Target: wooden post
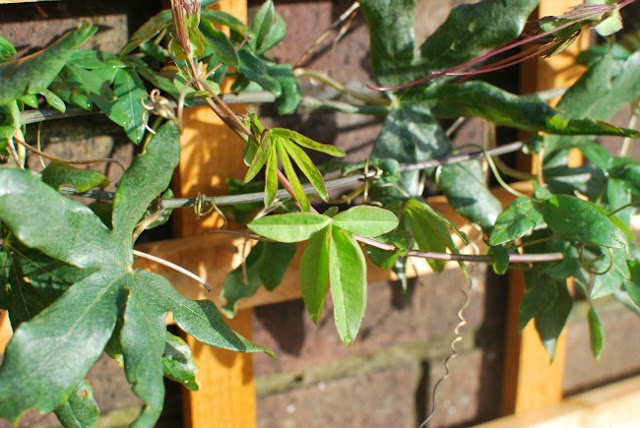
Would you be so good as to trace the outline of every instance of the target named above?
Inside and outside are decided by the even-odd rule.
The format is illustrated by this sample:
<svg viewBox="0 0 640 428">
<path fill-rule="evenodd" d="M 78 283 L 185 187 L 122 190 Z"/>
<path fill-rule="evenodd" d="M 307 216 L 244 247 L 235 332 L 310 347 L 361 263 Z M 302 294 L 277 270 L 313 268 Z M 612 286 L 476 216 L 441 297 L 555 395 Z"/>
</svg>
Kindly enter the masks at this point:
<svg viewBox="0 0 640 428">
<path fill-rule="evenodd" d="M 566 332 L 562 333 L 557 342 L 555 359 L 551 362 L 532 322 L 529 323 L 520 335 L 517 328 L 519 307 L 524 291 L 524 280 L 521 272 L 510 273 L 510 282 L 507 321 L 507 329 L 505 337 L 505 359 L 503 371 L 503 383 L 501 413 L 505 415 L 514 413 L 519 414 L 529 410 L 542 408 L 556 403 L 562 400 L 562 385 L 566 351 Z M 569 86 L 578 79 L 584 70 L 575 64 L 575 56 L 589 44 L 588 34 L 583 34 L 573 45 L 560 54 L 544 60 L 540 60 L 526 65 L 523 69 L 523 91 L 528 92 Z M 570 6 L 582 3 L 578 0 L 541 0 L 536 17 L 562 15 Z M 583 160 L 578 152 L 570 162 L 570 166 L 578 166 Z M 529 163 L 528 169 L 535 174 L 538 164 L 535 159 Z"/>
<path fill-rule="evenodd" d="M 194 352 L 194 360 L 199 369 L 197 377 L 201 390 L 194 393 L 184 390 L 184 414 L 185 426 L 197 428 L 222 427 L 229 428 L 250 428 L 256 426 L 256 400 L 253 376 L 253 364 L 251 355 L 227 351 L 203 345 L 187 335 L 186 340 Z M 188 109 L 184 115 L 184 132 L 181 138 L 181 158 L 174 182 L 174 191 L 181 195 L 194 195 L 200 192 L 209 195 L 225 194 L 224 180 L 231 177 L 240 178 L 245 172 L 242 155 L 245 143 L 236 135 L 207 107 Z M 174 235 L 180 236 L 203 235 L 206 231 L 222 226 L 223 220 L 214 214 L 199 220 L 193 211 L 180 210 L 174 221 Z M 251 309 L 240 310 L 234 319 L 227 322 L 233 329 L 247 338 L 251 339 Z M 247 16 L 247 0 L 224 0 L 214 6 L 229 13 L 246 22 Z M 209 276 L 207 271 L 196 271 L 204 277 Z M 235 106 L 238 112 L 243 112 L 244 106 Z M 206 249 L 201 256 L 207 258 Z"/>
</svg>

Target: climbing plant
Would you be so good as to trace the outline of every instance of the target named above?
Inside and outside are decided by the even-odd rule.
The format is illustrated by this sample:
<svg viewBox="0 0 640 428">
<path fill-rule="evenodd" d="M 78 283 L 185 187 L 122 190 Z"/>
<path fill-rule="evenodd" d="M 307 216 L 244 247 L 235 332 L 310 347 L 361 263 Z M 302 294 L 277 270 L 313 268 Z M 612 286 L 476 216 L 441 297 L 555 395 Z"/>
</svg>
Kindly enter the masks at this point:
<svg viewBox="0 0 640 428">
<path fill-rule="evenodd" d="M 501 275 L 514 265 L 525 271 L 527 288 L 521 304 L 519 327 L 533 320 L 550 355 L 574 303 L 565 281 L 573 276 L 579 294 L 590 302 L 611 295 L 640 314 L 640 265 L 635 237 L 629 227 L 640 193 L 640 162 L 629 158 L 630 143 L 640 132 L 603 122 L 627 104 L 637 117 L 640 97 L 640 56 L 631 40 L 616 42 L 615 34 L 622 26 L 620 10 L 634 1 L 589 0 L 560 16 L 527 22 L 538 2 L 485 0 L 454 8 L 445 23 L 418 46 L 414 34 L 414 1 L 361 0 L 358 5 L 370 29 L 370 57 L 374 75 L 368 93 L 354 93 L 320 73 L 274 62 L 268 51 L 284 39 L 287 27 L 270 0 L 260 7 L 249 27 L 224 12 L 205 8 L 216 1 L 172 0 L 171 9 L 160 12 L 136 31 L 117 55 L 81 47 L 98 29 L 88 21 L 39 52 L 16 60 L 14 47 L 0 35 L 0 151 L 7 164 L 0 168 L 0 218 L 2 234 L 0 308 L 7 310 L 14 332 L 0 367 L 0 417 L 16 422 L 27 409 L 54 412 L 65 426 L 93 425 L 99 414 L 85 375 L 103 351 L 121 363 L 134 392 L 146 403 L 134 426 L 154 426 L 164 403 L 163 375 L 196 390 L 195 369 L 187 344 L 166 330 L 165 317 L 170 312 L 180 328 L 204 343 L 242 352 L 272 352 L 239 336 L 227 326 L 213 302 L 186 300 L 161 276 L 132 268 L 134 256 L 149 257 L 133 248 L 140 233 L 167 220 L 172 209 L 194 205 L 201 214 L 211 208 L 248 227 L 245 237 L 257 241 L 241 266 L 224 279 L 225 314 L 233 317 L 238 301 L 255 293 L 259 287 L 277 288 L 293 257 L 298 242 L 308 241 L 300 262 L 300 290 L 312 321 L 319 320 L 328 289 L 333 299 L 336 329 L 347 346 L 354 341 L 366 312 L 367 286 L 366 258 L 402 277 L 409 257 L 424 257 L 437 273 L 452 259 L 466 272 L 466 263 L 487 262 Z M 281 115 L 293 113 L 304 99 L 297 78 L 310 74 L 348 94 L 344 103 L 314 101 L 322 107 L 383 116 L 385 121 L 368 160 L 362 164 L 338 162 L 345 152 L 333 145 L 317 142 L 291 129 L 265 127 L 256 113 L 233 114 L 219 92 L 223 79 L 234 77 L 233 90 L 250 99 L 259 90 L 271 94 Z M 230 183 L 233 196 L 173 200 L 168 185 L 179 158 L 179 138 L 184 107 L 205 103 L 245 141 L 245 181 Z M 54 158 L 29 145 L 24 136 L 27 125 L 56 114 L 60 117 L 80 111 L 104 113 L 141 150 L 123 174 L 114 193 L 98 190 L 111 184 L 99 171 L 75 168 L 74 162 Z M 585 28 L 594 27 L 605 42 L 578 57 L 588 71 L 564 93 L 556 108 L 537 97 L 516 95 L 478 79 L 486 73 L 511 66 L 533 57 L 558 54 Z M 454 150 L 442 120 L 474 116 L 494 124 L 534 132 L 530 140 L 497 148 L 471 147 L 464 153 Z M 479 227 L 489 248 L 487 255 L 460 254 L 468 236 L 424 202 L 424 181 L 432 182 L 448 199 L 453 208 Z M 507 150 L 538 154 L 539 166 L 531 194 L 521 194 L 502 179 L 500 170 L 510 172 L 494 157 Z M 517 197 L 505 210 L 487 187 L 482 165 L 487 163 L 498 182 Z M 598 358 L 603 342 L 603 329 L 593 304 L 588 316 L 593 354 Z M 595 135 L 613 135 L 621 138 L 620 155 L 614 156 L 595 141 Z M 330 198 L 329 190 L 360 183 L 363 197 Z M 51 160 L 40 174 L 25 169 L 26 152 Z M 579 168 L 568 167 L 569 151 L 580 150 L 589 163 Z M 335 158 L 329 165 L 316 165 L 307 151 L 316 151 Z M 98 201 L 87 206 L 67 196 L 95 197 Z M 322 173 L 340 169 L 346 177 L 327 180 Z"/>
</svg>

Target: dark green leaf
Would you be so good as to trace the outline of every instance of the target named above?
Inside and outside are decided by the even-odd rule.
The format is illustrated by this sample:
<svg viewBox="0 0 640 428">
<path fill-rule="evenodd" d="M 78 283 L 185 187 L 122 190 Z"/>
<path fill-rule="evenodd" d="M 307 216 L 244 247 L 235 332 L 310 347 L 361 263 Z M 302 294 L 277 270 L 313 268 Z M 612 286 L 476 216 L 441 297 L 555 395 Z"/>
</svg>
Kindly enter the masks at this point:
<svg viewBox="0 0 640 428">
<path fill-rule="evenodd" d="M 251 25 L 251 29 L 255 37 L 251 42 L 255 50 L 258 54 L 262 54 L 280 42 L 284 38 L 286 31 L 286 24 L 280 15 L 276 13 L 273 2 L 268 0 L 258 10 Z"/>
<path fill-rule="evenodd" d="M 245 47 L 238 52 L 239 62 L 239 71 L 248 79 L 255 82 L 263 88 L 277 97 L 281 96 L 282 90 L 279 81 L 270 75 L 267 66 L 264 61 L 256 56 Z"/>
<path fill-rule="evenodd" d="M 90 189 L 98 187 L 107 187 L 111 182 L 101 173 L 97 171 L 88 169 L 79 169 L 58 161 L 54 161 L 42 171 L 42 180 L 58 191 L 63 184 L 70 184 L 75 187 L 77 192 L 84 192 Z"/>
<path fill-rule="evenodd" d="M 614 248 L 626 248 L 626 237 L 605 213 L 595 205 L 591 203 L 572 196 L 564 195 L 556 195 L 550 199 L 541 203 L 540 210 L 545 221 L 554 234 L 568 240 Z"/>
<path fill-rule="evenodd" d="M 268 64 L 268 73 L 279 82 L 282 90 L 281 96 L 277 99 L 276 104 L 277 110 L 279 115 L 285 115 L 294 113 L 302 99 L 302 95 L 300 86 L 293 72 L 291 65 L 287 64 Z"/>
<path fill-rule="evenodd" d="M 420 46 L 421 59 L 417 65 L 421 68 L 422 76 L 426 76 L 430 70 L 443 70 L 462 63 L 477 56 L 486 49 L 502 45 L 518 36 L 523 29 L 530 15 L 538 4 L 538 0 L 522 0 L 520 1 L 481 1 L 474 4 L 463 4 L 453 9 L 443 25 Z"/>
<path fill-rule="evenodd" d="M 171 10 L 163 10 L 163 11 L 154 16 L 139 28 L 130 38 L 126 45 L 122 49 L 120 53 L 121 58 L 125 57 L 130 52 L 145 42 L 156 36 L 161 31 L 166 29 L 172 25 L 172 15 Z"/>
<path fill-rule="evenodd" d="M 522 237 L 537 229 L 545 226 L 538 202 L 531 198 L 521 197 L 512 202 L 497 218 L 489 241 L 489 245 L 494 246 L 506 243 Z"/>
<path fill-rule="evenodd" d="M 624 289 L 628 294 L 628 295 L 635 304 L 640 307 L 640 262 L 637 260 L 630 260 L 627 262 L 630 273 L 630 278 L 624 281 L 623 284 Z"/>
<path fill-rule="evenodd" d="M 375 237 L 391 231 L 397 226 L 399 222 L 397 217 L 390 211 L 382 208 L 371 206 L 366 206 L 356 206 L 349 209 L 336 215 L 333 219 L 335 225 L 347 231 L 368 237 Z"/>
<path fill-rule="evenodd" d="M 200 24 L 200 28 L 206 38 L 207 42 L 210 44 L 217 62 L 235 67 L 239 67 L 239 59 L 235 48 L 229 39 L 223 32 L 218 30 L 207 20 L 202 20 Z"/>
<path fill-rule="evenodd" d="M 369 27 L 371 60 L 378 83 L 385 86 L 397 84 L 412 80 L 415 76 L 409 73 L 412 71 L 411 63 L 414 57 L 415 45 L 414 25 L 415 5 L 415 0 L 367 0 L 360 2 L 360 7 Z"/>
<path fill-rule="evenodd" d="M 141 142 L 145 132 L 145 125 L 143 119 L 143 114 L 145 109 L 141 102 L 142 98 L 147 96 L 147 92 L 144 83 L 137 73 L 133 69 L 127 68 L 119 70 L 115 77 L 114 86 L 114 93 L 118 99 L 118 103 L 127 114 L 129 120 L 125 128 L 125 131 L 132 142 L 137 143 Z"/>
<path fill-rule="evenodd" d="M 623 283 L 629 281 L 631 277 L 624 250 L 618 249 L 613 249 L 609 252 L 605 250 L 604 257 L 598 264 L 592 267 L 598 272 L 604 272 L 595 276 L 590 296 L 593 300 L 599 298 L 612 294 L 621 287 Z"/>
<path fill-rule="evenodd" d="M 244 23 L 234 16 L 222 11 L 217 10 L 205 9 L 203 8 L 201 11 L 201 20 L 207 20 L 227 27 L 233 31 L 242 35 L 248 35 L 250 31 L 248 27 Z"/>
<path fill-rule="evenodd" d="M 391 269 L 395 267 L 399 261 L 399 257 L 409 249 L 410 249 L 413 239 L 410 233 L 400 228 L 389 233 L 376 237 L 376 241 L 394 245 L 397 250 L 391 251 L 383 250 L 379 248 L 371 246 L 367 246 L 367 252 L 372 262 L 384 269 Z"/>
<path fill-rule="evenodd" d="M 457 212 L 481 226 L 483 230 L 490 232 L 498 216 L 502 211 L 502 207 L 499 201 L 494 197 L 485 184 L 484 177 L 480 163 L 475 161 L 461 163 L 442 166 L 437 184 L 446 196 L 450 204 Z"/>
<path fill-rule="evenodd" d="M 191 391 L 197 391 L 199 388 L 196 378 L 196 373 L 198 369 L 193 360 L 193 356 L 190 348 L 181 338 L 166 331 L 166 342 L 164 351 L 162 357 L 162 361 L 164 376 L 183 385 Z"/>
<path fill-rule="evenodd" d="M 327 285 L 329 278 L 329 245 L 331 238 L 331 228 L 327 227 L 312 236 L 300 260 L 299 271 L 300 285 L 303 299 L 308 312 L 313 322 L 317 323 L 321 315 L 327 289 Z"/>
<path fill-rule="evenodd" d="M 331 286 L 330 290 L 334 306 L 334 314 L 337 330 L 343 342 L 347 345 L 352 344 L 358 332 L 366 307 L 367 295 L 366 262 L 361 249 L 351 234 L 344 230 L 336 227 L 332 227 L 329 245 L 329 274 Z"/>
<path fill-rule="evenodd" d="M 258 234 L 267 238 L 282 242 L 298 242 L 310 239 L 313 234 L 330 224 L 332 220 L 331 218 L 323 215 L 312 213 L 291 213 L 289 214 L 283 214 L 267 216 L 253 221 L 248 224 L 249 229 Z"/>
<path fill-rule="evenodd" d="M 100 413 L 97 402 L 95 401 L 92 388 L 88 381 L 83 380 L 65 404 L 55 410 L 55 413 L 60 422 L 67 428 L 82 428 L 94 426 L 99 417 Z"/>
<path fill-rule="evenodd" d="M 494 272 L 498 275 L 504 275 L 509 268 L 509 255 L 505 248 L 501 245 L 489 247 L 488 253 L 492 258 L 492 265 Z"/>
<path fill-rule="evenodd" d="M 0 63 L 0 104 L 6 104 L 26 94 L 37 94 L 46 89 L 64 66 L 71 54 L 98 30 L 87 21 L 83 21 L 77 29 L 66 34 L 48 47 L 36 53 L 15 61 Z"/>
<path fill-rule="evenodd" d="M 595 311 L 592 305 L 588 313 L 588 319 L 590 338 L 590 343 L 591 349 L 596 360 L 599 361 L 601 351 L 603 347 L 603 341 L 604 335 L 603 326 L 601 321 L 599 317 Z"/>
</svg>

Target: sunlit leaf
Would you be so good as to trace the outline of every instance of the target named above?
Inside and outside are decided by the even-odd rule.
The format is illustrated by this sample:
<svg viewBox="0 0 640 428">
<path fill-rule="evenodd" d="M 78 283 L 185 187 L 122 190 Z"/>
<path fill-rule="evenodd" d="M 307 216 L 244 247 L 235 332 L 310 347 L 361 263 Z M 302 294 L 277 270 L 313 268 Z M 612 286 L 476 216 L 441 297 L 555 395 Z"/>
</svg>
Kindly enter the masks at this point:
<svg viewBox="0 0 640 428">
<path fill-rule="evenodd" d="M 308 312 L 313 322 L 317 323 L 321 315 L 324 304 L 329 276 L 329 245 L 331 238 L 331 227 L 326 227 L 312 236 L 301 258 L 299 268 L 300 285 L 304 302 Z"/>
<path fill-rule="evenodd" d="M 258 234 L 267 238 L 282 242 L 298 242 L 310 239 L 313 234 L 327 226 L 332 221 L 331 218 L 320 214 L 310 213 L 291 213 L 289 214 L 283 214 L 267 216 L 253 221 L 248 224 L 249 229 Z"/>
</svg>

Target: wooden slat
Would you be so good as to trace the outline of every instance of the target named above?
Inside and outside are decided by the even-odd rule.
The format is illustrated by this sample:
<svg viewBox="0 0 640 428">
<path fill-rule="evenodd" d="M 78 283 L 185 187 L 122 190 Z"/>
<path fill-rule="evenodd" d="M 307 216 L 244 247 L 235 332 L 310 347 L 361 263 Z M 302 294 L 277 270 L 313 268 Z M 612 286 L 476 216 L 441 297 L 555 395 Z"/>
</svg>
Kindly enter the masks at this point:
<svg viewBox="0 0 640 428">
<path fill-rule="evenodd" d="M 474 428 L 570 428 L 635 427 L 640 426 L 640 415 L 637 411 L 637 404 L 640 400 L 640 377 L 635 377 L 564 399 L 561 403 L 546 408 L 506 417 L 475 426 Z"/>
<path fill-rule="evenodd" d="M 201 391 L 193 393 L 185 389 L 183 396 L 185 427 L 202 428 L 216 426 L 232 428 L 250 428 L 256 425 L 256 400 L 253 376 L 252 355 L 226 351 L 200 344 L 194 338 L 187 336 L 186 340 L 194 351 L 194 361 L 199 368 L 197 376 Z M 242 158 L 245 143 L 237 136 L 207 107 L 188 109 L 184 116 L 184 131 L 181 137 L 181 158 L 172 188 L 178 195 L 193 195 L 200 192 L 210 195 L 225 194 L 224 179 L 233 177 L 238 178 L 244 176 L 245 170 Z M 174 236 L 202 235 L 207 230 L 220 227 L 224 221 L 215 214 L 199 220 L 193 211 L 181 210 L 174 220 Z M 223 0 L 213 6 L 247 22 L 247 0 Z M 229 323 L 234 330 L 246 337 L 251 339 L 251 310 L 239 311 Z M 180 258 L 191 257 L 210 260 L 215 251 L 204 251 L 181 253 Z M 213 273 L 205 269 L 197 272 L 207 278 Z M 233 254 L 223 254 L 230 247 L 222 247 L 218 253 L 225 257 Z M 234 108 L 243 113 L 247 106 L 238 105 Z"/>
<path fill-rule="evenodd" d="M 505 337 L 505 353 L 501 407 L 501 414 L 521 413 L 529 410 L 542 408 L 558 402 L 562 399 L 562 383 L 566 352 L 566 335 L 564 331 L 558 339 L 554 361 L 551 362 L 544 347 L 541 342 L 533 323 L 529 323 L 521 334 L 517 331 L 519 306 L 524 292 L 524 281 L 521 272 L 510 273 L 510 284 L 507 317 L 507 329 Z M 560 54 L 547 59 L 528 63 L 523 68 L 523 91 L 528 92 L 568 86 L 577 80 L 585 69 L 575 64 L 575 55 L 588 46 L 589 38 L 588 34 L 583 34 L 573 45 Z M 583 3 L 579 0 L 541 0 L 536 16 L 562 15 L 570 6 Z M 534 173 L 538 172 L 535 157 L 533 161 L 521 163 L 521 168 L 527 168 Z M 577 166 L 582 162 L 578 153 L 571 161 L 571 166 Z"/>
<path fill-rule="evenodd" d="M 0 354 L 3 354 L 10 339 L 12 335 L 12 331 L 9 320 L 7 312 L 0 310 Z"/>
</svg>

